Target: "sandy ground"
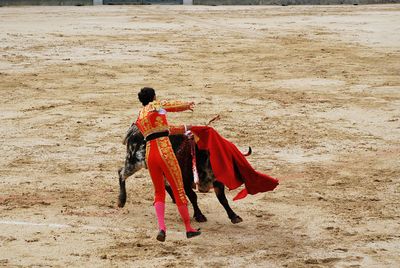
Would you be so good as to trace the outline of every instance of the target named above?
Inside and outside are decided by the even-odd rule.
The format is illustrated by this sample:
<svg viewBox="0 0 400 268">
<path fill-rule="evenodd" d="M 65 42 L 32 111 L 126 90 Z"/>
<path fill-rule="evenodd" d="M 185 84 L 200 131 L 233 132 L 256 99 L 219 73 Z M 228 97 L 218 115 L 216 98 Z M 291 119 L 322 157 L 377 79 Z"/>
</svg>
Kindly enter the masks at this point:
<svg viewBox="0 0 400 268">
<path fill-rule="evenodd" d="M 192 267 L 400 267 L 400 5 L 374 6 L 220 7 L 152 6 L 42 7 L 0 8 L 0 142 L 0 266 L 65 267 Z M 135 93 L 143 86 L 156 87 L 159 98 L 193 100 L 197 105 L 195 111 L 169 115 L 170 122 L 204 124 L 218 113 L 222 118 L 212 126 L 243 150 L 250 144 L 255 152 L 248 159 L 256 169 L 281 179 L 280 187 L 274 192 L 258 194 L 237 202 L 231 201 L 237 190 L 227 193 L 233 209 L 245 220 L 237 226 L 231 223 L 213 193 L 199 194 L 199 203 L 209 222 L 193 224 L 204 231 L 201 237 L 187 240 L 177 211 L 171 201 L 167 201 L 167 242 L 159 243 L 155 239 L 157 229 L 152 204 L 152 184 L 145 169 L 128 180 L 128 202 L 123 210 L 116 207 L 118 192 L 117 170 L 123 163 L 126 151 L 121 141 L 128 126 L 136 117 L 139 106 Z"/>
</svg>

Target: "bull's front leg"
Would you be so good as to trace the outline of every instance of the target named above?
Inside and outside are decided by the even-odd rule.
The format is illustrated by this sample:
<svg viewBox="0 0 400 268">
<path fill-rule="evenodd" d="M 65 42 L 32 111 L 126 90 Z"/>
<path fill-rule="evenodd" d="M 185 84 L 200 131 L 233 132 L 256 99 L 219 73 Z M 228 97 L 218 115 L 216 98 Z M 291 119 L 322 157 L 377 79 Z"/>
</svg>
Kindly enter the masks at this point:
<svg viewBox="0 0 400 268">
<path fill-rule="evenodd" d="M 207 219 L 203 213 L 201 211 L 198 205 L 196 192 L 194 192 L 192 188 L 191 181 L 188 182 L 190 183 L 185 183 L 184 186 L 185 192 L 189 199 L 192 205 L 194 210 L 194 214 L 193 216 L 197 222 L 206 222 L 207 220 Z"/>
<path fill-rule="evenodd" d="M 207 219 L 200 209 L 197 202 L 197 196 L 195 192 L 193 190 L 191 185 L 191 181 L 185 180 L 184 181 L 184 187 L 185 193 L 187 196 L 193 207 L 194 213 L 193 217 L 194 217 L 197 222 L 205 222 L 208 220 Z M 173 202 L 175 204 L 175 200 L 171 186 L 168 184 L 166 184 L 165 187 L 166 190 L 170 196 Z"/>
<path fill-rule="evenodd" d="M 244 220 L 234 212 L 230 207 L 227 199 L 226 198 L 224 190 L 224 184 L 220 183 L 222 182 L 214 181 L 213 184 L 214 190 L 219 201 L 225 209 L 232 223 L 236 224 L 241 222 Z"/>
</svg>

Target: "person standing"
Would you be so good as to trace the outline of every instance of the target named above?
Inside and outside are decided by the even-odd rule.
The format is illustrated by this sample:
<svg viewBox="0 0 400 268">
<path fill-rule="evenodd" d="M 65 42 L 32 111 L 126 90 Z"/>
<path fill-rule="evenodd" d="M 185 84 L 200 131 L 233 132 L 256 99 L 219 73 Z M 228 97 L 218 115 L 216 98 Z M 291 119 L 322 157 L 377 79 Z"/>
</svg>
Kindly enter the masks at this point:
<svg viewBox="0 0 400 268">
<path fill-rule="evenodd" d="M 183 183 L 181 170 L 169 139 L 169 134 L 183 134 L 188 130 L 185 125 L 177 126 L 170 126 L 167 121 L 166 112 L 176 112 L 194 109 L 194 102 L 172 101 L 160 101 L 156 99 L 155 89 L 148 87 L 143 87 L 138 94 L 138 97 L 143 106 L 139 113 L 136 123 L 137 126 L 145 138 L 146 144 L 146 162 L 153 183 L 155 196 L 154 203 L 159 229 L 156 239 L 161 242 L 165 241 L 166 236 L 165 213 L 165 195 L 164 175 L 171 186 L 178 210 L 185 225 L 187 238 L 191 238 L 201 234 L 199 229 L 195 229 L 191 226 L 189 213 Z"/>
</svg>

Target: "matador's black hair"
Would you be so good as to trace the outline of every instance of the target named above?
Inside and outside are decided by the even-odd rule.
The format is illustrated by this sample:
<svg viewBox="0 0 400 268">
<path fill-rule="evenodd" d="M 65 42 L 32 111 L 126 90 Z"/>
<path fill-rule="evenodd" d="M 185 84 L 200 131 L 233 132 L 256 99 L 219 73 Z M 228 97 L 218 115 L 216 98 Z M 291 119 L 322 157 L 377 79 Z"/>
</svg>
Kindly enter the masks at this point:
<svg viewBox="0 0 400 268">
<path fill-rule="evenodd" d="M 155 96 L 155 91 L 153 88 L 147 87 L 143 87 L 138 94 L 138 97 L 141 103 L 145 106 L 149 103 L 153 101 Z"/>
</svg>

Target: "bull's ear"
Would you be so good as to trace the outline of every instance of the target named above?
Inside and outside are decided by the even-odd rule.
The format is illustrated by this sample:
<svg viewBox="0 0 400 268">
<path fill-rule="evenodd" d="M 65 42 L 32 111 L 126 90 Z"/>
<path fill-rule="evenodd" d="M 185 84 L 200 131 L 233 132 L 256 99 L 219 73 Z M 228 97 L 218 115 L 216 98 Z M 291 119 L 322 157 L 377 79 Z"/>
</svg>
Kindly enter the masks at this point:
<svg viewBox="0 0 400 268">
<path fill-rule="evenodd" d="M 136 133 L 137 129 L 137 127 L 134 123 L 133 126 L 132 124 L 126 132 L 125 137 L 126 138 L 124 138 L 122 143 L 124 144 L 122 145 L 126 145 L 128 141 L 129 138 L 135 133 Z"/>
</svg>

